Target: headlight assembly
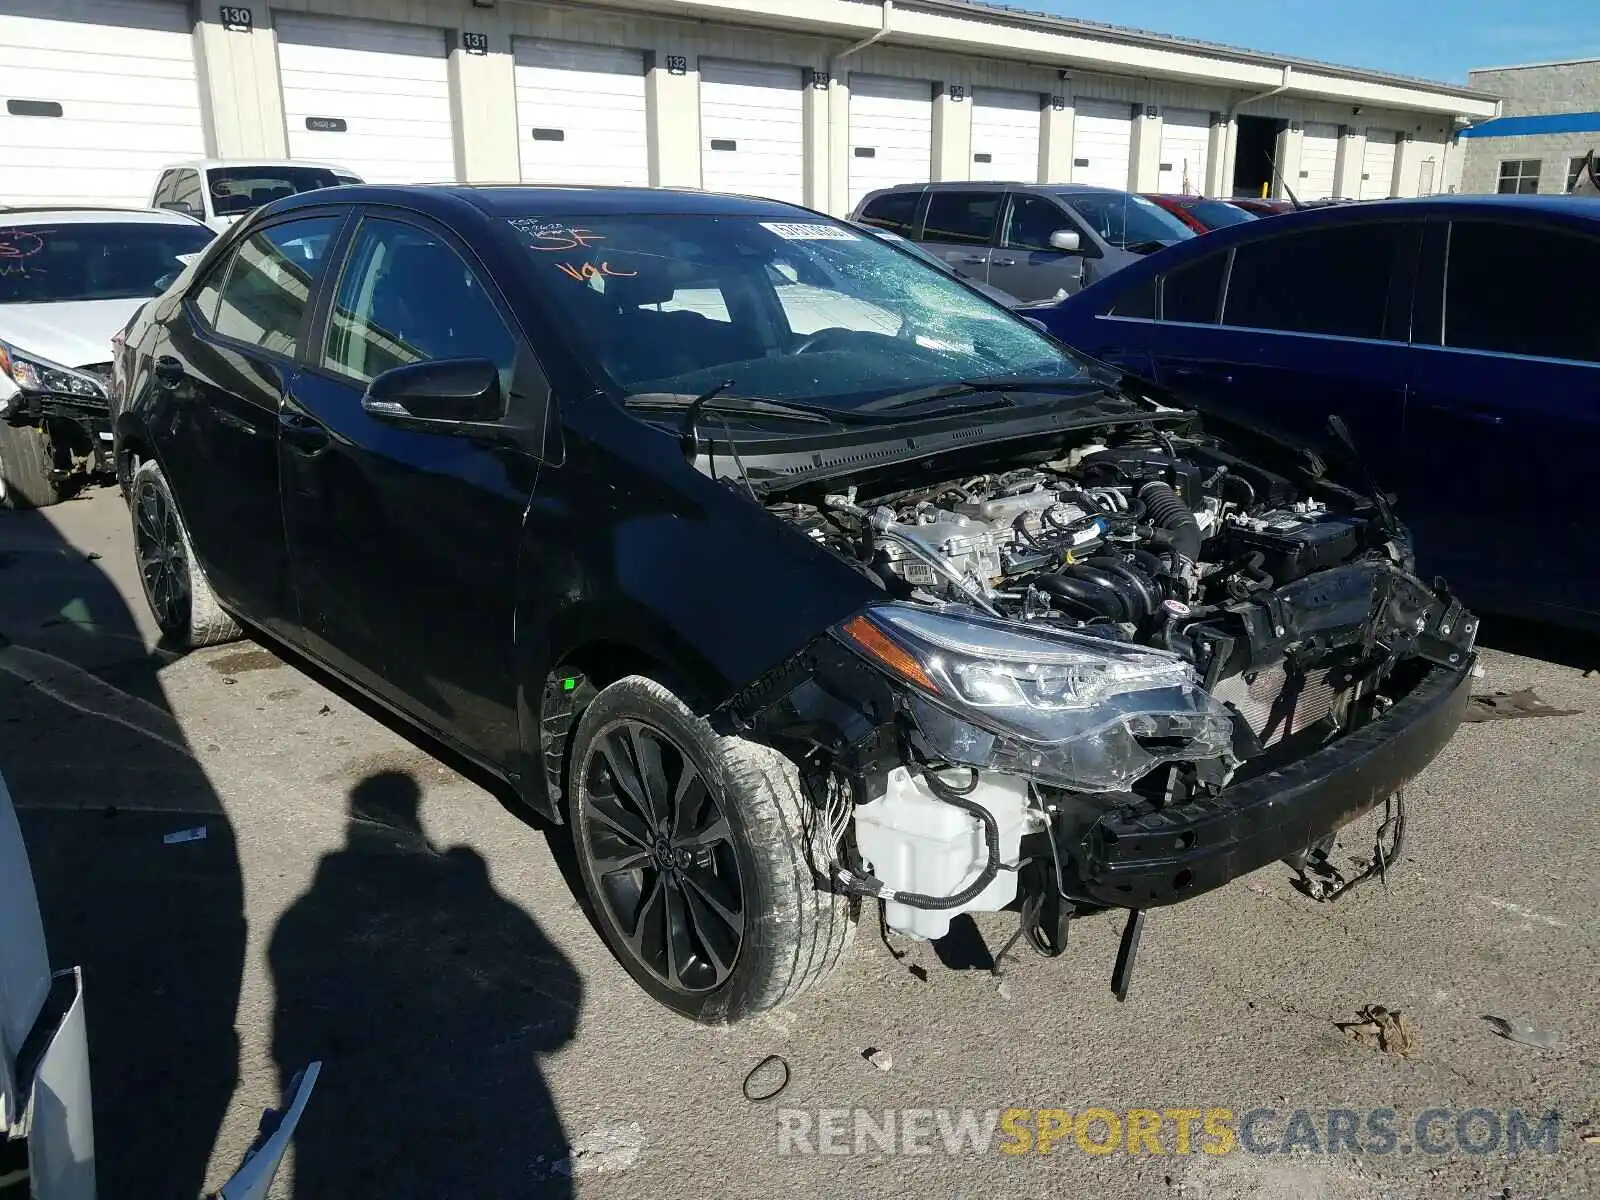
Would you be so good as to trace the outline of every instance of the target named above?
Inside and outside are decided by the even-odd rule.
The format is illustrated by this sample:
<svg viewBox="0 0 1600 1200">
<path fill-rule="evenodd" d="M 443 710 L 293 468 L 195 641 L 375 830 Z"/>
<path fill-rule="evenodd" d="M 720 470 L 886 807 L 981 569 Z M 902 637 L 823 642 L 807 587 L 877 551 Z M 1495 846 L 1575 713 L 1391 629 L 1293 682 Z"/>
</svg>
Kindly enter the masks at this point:
<svg viewBox="0 0 1600 1200">
<path fill-rule="evenodd" d="M 1176 655 L 1051 628 L 1019 626 L 952 605 L 940 610 L 904 604 L 886 604 L 869 609 L 838 626 L 835 636 L 910 688 L 911 706 L 924 737 L 949 761 L 1018 773 L 1076 791 L 1121 791 L 1159 764 L 1229 756 L 1233 729 L 1228 711 L 1205 692 L 1191 665 Z"/>
<path fill-rule="evenodd" d="M 40 356 L 23 351 L 4 341 L 0 341 L 0 370 L 23 392 L 64 394 L 96 399 L 106 399 L 106 391 L 99 381 L 90 376 L 53 362 Z"/>
</svg>

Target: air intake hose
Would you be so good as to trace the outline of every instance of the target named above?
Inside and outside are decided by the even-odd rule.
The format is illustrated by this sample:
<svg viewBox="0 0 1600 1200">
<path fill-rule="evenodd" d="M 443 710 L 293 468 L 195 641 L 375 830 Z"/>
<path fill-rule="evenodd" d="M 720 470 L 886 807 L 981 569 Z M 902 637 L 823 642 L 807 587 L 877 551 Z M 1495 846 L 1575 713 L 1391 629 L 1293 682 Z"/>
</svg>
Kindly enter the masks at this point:
<svg viewBox="0 0 1600 1200">
<path fill-rule="evenodd" d="M 1202 539 L 1201 531 L 1194 515 L 1167 483 L 1149 482 L 1142 487 L 1139 494 L 1145 504 L 1150 521 L 1158 528 L 1167 532 L 1172 548 L 1191 562 L 1199 561 Z"/>
</svg>

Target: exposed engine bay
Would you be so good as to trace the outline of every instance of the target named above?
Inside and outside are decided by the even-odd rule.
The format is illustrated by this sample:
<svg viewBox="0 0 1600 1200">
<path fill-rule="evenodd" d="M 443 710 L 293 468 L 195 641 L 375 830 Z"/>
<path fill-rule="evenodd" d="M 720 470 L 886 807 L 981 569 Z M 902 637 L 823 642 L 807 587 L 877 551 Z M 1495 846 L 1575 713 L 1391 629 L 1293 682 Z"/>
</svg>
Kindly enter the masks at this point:
<svg viewBox="0 0 1600 1200">
<path fill-rule="evenodd" d="M 1022 929 L 1041 952 L 1058 953 L 1073 912 L 1173 903 L 1239 874 L 1245 843 L 1269 858 L 1327 849 L 1335 829 L 1399 789 L 1343 800 L 1337 779 L 1318 802 L 1331 811 L 1296 819 L 1312 845 L 1243 812 L 1219 819 L 1228 799 L 1277 786 L 1275 774 L 1390 714 L 1423 681 L 1467 668 L 1477 621 L 1443 588 L 1415 577 L 1407 536 L 1386 503 L 1331 481 L 1316 456 L 1283 456 L 1275 471 L 1244 460 L 1215 437 L 1148 424 L 1104 430 L 1040 457 L 906 487 L 906 476 L 785 496 L 768 510 L 876 581 L 886 602 L 845 625 L 839 642 L 912 685 L 874 710 L 896 709 L 893 734 L 884 725 L 842 758 L 855 782 L 848 802 L 834 798 L 826 814 L 835 857 L 825 870 L 835 887 L 881 898 L 888 927 L 921 938 L 941 937 L 954 913 L 1022 905 Z M 836 690 L 824 656 L 801 692 Z M 824 703 L 790 699 L 798 717 Z M 1263 811 L 1282 821 L 1274 800 L 1263 793 Z M 1146 845 L 1149 829 L 1172 835 Z"/>
</svg>

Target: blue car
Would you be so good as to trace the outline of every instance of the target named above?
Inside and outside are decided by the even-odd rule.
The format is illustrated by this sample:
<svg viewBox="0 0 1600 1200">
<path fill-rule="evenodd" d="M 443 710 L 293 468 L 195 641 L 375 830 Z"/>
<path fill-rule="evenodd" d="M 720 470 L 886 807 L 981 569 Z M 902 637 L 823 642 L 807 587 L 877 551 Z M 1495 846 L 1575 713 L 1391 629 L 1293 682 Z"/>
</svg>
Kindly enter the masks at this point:
<svg viewBox="0 0 1600 1200">
<path fill-rule="evenodd" d="M 1443 576 L 1473 607 L 1600 631 L 1600 555 L 1592 551 L 1600 513 L 1593 488 L 1600 435 L 1600 202 L 1593 198 L 1524 195 L 1427 198 L 1331 207 L 1238 225 L 1164 250 L 1061 302 L 1028 313 L 1073 347 L 1165 386 L 1188 402 L 1339 454 L 1328 417 L 1341 415 L 1368 470 L 1398 499 L 1397 510 L 1414 534 L 1422 574 Z"/>
</svg>

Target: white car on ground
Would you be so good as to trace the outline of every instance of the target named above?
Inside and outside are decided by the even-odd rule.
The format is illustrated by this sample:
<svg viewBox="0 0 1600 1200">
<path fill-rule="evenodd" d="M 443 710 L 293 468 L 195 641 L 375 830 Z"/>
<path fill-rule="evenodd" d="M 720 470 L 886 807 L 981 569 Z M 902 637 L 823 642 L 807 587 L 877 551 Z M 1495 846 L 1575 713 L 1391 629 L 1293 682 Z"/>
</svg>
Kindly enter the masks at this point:
<svg viewBox="0 0 1600 1200">
<path fill-rule="evenodd" d="M 36 507 L 52 504 L 84 476 L 110 472 L 111 438 L 108 404 L 113 339 L 149 298 L 159 295 L 216 236 L 210 228 L 180 213 L 117 208 L 0 208 L 0 507 Z"/>
<path fill-rule="evenodd" d="M 151 207 L 182 213 L 201 221 L 220 233 L 258 207 L 285 196 L 327 187 L 363 183 L 362 179 L 346 168 L 332 164 L 303 161 L 273 160 L 207 160 L 180 162 L 161 170 L 151 200 Z"/>
</svg>

